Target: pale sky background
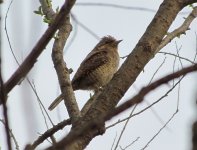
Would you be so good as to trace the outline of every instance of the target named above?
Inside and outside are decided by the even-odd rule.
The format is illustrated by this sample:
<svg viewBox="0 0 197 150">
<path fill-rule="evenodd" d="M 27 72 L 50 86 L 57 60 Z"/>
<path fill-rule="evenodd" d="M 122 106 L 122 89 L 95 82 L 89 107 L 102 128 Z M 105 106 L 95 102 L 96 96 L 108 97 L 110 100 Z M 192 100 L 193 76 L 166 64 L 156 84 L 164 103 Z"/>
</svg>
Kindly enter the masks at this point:
<svg viewBox="0 0 197 150">
<path fill-rule="evenodd" d="M 118 39 L 123 39 L 119 47 L 119 52 L 120 56 L 124 56 L 130 53 L 146 29 L 156 12 L 128 9 L 113 8 L 109 7 L 81 6 L 76 6 L 71 10 L 80 22 L 84 24 L 100 37 L 107 35 L 111 35 Z M 147 150 L 164 150 L 168 149 L 185 150 L 191 149 L 191 126 L 196 116 L 196 111 L 194 105 L 194 98 L 196 87 L 196 73 L 187 75 L 181 83 L 180 94 L 179 111 L 168 125 L 148 146 Z M 10 126 L 22 150 L 27 143 L 33 142 L 42 133 L 47 130 L 45 124 L 44 120 L 35 95 L 28 84 L 26 82 L 14 88 L 9 94 L 8 106 Z M 7 28 L 13 50 L 21 63 L 46 29 L 47 25 L 43 23 L 41 17 L 33 13 L 40 6 L 39 2 L 34 0 L 28 1 L 18 0 L 14 0 L 9 12 L 7 22 Z M 29 76 L 30 81 L 34 83 L 39 96 L 46 108 L 47 108 L 59 92 L 57 77 L 52 63 L 51 56 L 52 40 L 40 57 L 31 72 Z M 158 131 L 163 125 L 153 113 L 150 109 L 131 119 L 126 129 L 120 142 L 120 146 L 125 147 L 138 137 L 140 137 L 136 143 L 127 149 L 138 150 L 144 147 L 147 143 Z M 68 68 L 72 68 L 74 72 L 71 76 L 72 78 L 80 63 L 91 50 L 97 44 L 98 40 L 72 21 L 73 25 L 73 31 L 70 37 L 72 37 L 77 30 L 77 35 L 71 46 L 65 50 L 65 58 Z M 156 75 L 154 80 L 173 72 L 173 67 L 174 57 L 161 54 L 157 54 L 146 66 L 144 70 L 138 77 L 134 85 L 130 88 L 121 101 L 122 102 L 138 92 L 141 87 L 147 85 L 154 73 L 166 57 L 165 63 Z M 197 32 L 197 19 L 191 24 L 191 30 L 187 34 L 175 39 L 161 51 L 164 51 L 176 54 L 176 42 L 179 49 L 181 46 L 180 56 L 193 60 L 196 50 L 196 41 L 195 32 Z M 1 7 L 3 25 L 3 70 L 5 82 L 16 69 L 17 65 L 14 60 L 7 42 L 4 27 L 4 19 L 10 0 L 5 2 Z M 98 136 L 87 146 L 86 150 L 107 150 L 111 149 L 114 138 L 119 136 L 124 123 L 122 123 L 112 128 L 108 129 L 103 136 Z M 153 108 L 164 122 L 167 122 L 176 110 L 178 93 L 178 87 L 171 93 Z M 106 2 L 108 3 L 141 8 L 145 8 L 157 10 L 162 1 L 148 0 L 138 0 L 126 1 L 110 0 Z M 57 109 L 49 113 L 55 125 L 56 123 L 68 118 L 63 102 Z M 154 102 L 164 94 L 171 86 L 163 86 L 148 95 L 145 99 L 150 103 Z M 81 108 L 89 97 L 90 92 L 86 91 L 76 91 L 77 102 Z M 4 131 L 4 127 L 0 122 L 0 146 L 2 150 L 7 150 Z M 180 26 L 184 19 L 189 14 L 182 14 L 177 17 L 170 29 L 171 31 Z M 130 109 L 106 124 L 108 125 L 118 120 L 118 119 L 127 117 L 131 111 Z M 54 135 L 59 139 L 67 134 L 70 128 L 65 128 Z M 139 105 L 134 112 L 137 112 L 148 105 L 144 103 Z M 38 149 L 42 149 L 50 145 L 46 140 Z M 61 2 L 53 2 L 54 8 L 61 6 Z M 176 69 L 181 68 L 178 58 L 175 65 Z M 185 67 L 191 64 L 184 60 L 182 62 Z M 0 106 L 0 119 L 3 119 L 2 110 L 2 106 Z M 191 8 L 187 7 L 183 12 L 190 12 Z M 90 2 L 95 2 L 106 3 L 104 0 L 98 1 L 94 0 Z M 91 1 L 81 0 L 79 2 L 89 2 Z M 48 121 L 50 128 L 52 126 Z"/>
</svg>

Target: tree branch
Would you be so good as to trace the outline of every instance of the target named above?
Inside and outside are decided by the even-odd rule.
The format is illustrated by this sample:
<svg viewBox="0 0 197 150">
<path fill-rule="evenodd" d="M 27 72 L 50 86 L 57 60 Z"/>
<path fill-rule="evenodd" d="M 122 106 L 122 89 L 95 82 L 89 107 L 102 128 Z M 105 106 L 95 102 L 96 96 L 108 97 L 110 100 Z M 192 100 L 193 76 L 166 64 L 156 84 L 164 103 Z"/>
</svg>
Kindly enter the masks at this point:
<svg viewBox="0 0 197 150">
<path fill-rule="evenodd" d="M 70 34 L 72 27 L 70 23 L 70 18 L 68 15 L 67 18 L 64 22 L 62 26 L 60 28 L 57 37 L 53 46 L 52 55 L 53 62 L 57 73 L 60 86 L 62 94 L 64 98 L 64 100 L 69 116 L 71 119 L 72 124 L 73 126 L 80 116 L 80 112 L 75 98 L 74 93 L 72 88 L 70 79 L 69 75 L 69 71 L 64 61 L 63 54 L 63 49 L 65 45 L 67 39 Z"/>
<path fill-rule="evenodd" d="M 155 53 L 159 52 L 163 47 L 164 47 L 176 37 L 178 37 L 182 34 L 186 34 L 185 33 L 188 29 L 189 31 L 189 27 L 191 23 L 197 16 L 197 7 L 194 7 L 193 10 L 185 20 L 181 26 L 173 31 L 173 32 L 167 34 L 167 36 L 163 39 L 161 43 L 157 49 Z"/>
<path fill-rule="evenodd" d="M 36 140 L 32 143 L 34 144 L 28 146 L 29 149 L 34 149 L 45 140 L 50 137 L 55 133 L 61 129 L 63 129 L 66 125 L 70 125 L 71 124 L 71 120 L 70 119 L 66 119 L 68 120 L 65 120 L 59 123 L 52 128 L 48 130 L 43 134 Z"/>
<path fill-rule="evenodd" d="M 65 18 L 69 13 L 76 0 L 67 0 L 63 5 L 55 19 L 48 28 L 40 39 L 30 53 L 23 62 L 20 66 L 13 74 L 9 79 L 4 85 L 6 93 L 8 93 L 18 84 L 22 81 L 22 80 L 32 68 L 36 61 L 39 56 L 46 47 L 46 46 L 49 42 L 57 30 L 64 20 Z M 0 104 L 2 104 L 2 102 L 0 99 Z"/>
</svg>

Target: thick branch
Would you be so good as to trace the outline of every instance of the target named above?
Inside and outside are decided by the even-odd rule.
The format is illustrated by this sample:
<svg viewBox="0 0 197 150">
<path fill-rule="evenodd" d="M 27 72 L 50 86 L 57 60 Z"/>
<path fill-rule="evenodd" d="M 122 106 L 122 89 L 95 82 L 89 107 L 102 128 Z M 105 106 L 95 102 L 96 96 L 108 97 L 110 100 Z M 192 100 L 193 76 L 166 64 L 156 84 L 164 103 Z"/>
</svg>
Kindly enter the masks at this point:
<svg viewBox="0 0 197 150">
<path fill-rule="evenodd" d="M 69 75 L 69 71 L 64 61 L 63 54 L 63 49 L 67 39 L 70 34 L 71 30 L 72 30 L 72 26 L 71 26 L 69 17 L 67 17 L 67 19 L 60 28 L 58 33 L 57 37 L 53 46 L 52 57 L 54 65 L 55 68 L 57 73 L 59 82 L 63 96 L 64 96 L 64 100 L 69 116 L 71 119 L 72 124 L 75 123 L 80 116 L 80 112 L 75 98 L 74 93 L 72 88 L 70 79 Z"/>
</svg>

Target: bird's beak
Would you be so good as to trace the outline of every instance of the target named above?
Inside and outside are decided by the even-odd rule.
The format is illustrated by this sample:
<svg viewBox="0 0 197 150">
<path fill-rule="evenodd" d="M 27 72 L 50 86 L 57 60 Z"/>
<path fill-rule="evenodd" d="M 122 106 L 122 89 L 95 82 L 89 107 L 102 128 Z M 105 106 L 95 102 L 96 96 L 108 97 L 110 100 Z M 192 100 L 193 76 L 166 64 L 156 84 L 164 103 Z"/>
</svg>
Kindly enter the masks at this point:
<svg viewBox="0 0 197 150">
<path fill-rule="evenodd" d="M 118 44 L 122 41 L 124 40 L 119 40 L 115 42 Z"/>
</svg>

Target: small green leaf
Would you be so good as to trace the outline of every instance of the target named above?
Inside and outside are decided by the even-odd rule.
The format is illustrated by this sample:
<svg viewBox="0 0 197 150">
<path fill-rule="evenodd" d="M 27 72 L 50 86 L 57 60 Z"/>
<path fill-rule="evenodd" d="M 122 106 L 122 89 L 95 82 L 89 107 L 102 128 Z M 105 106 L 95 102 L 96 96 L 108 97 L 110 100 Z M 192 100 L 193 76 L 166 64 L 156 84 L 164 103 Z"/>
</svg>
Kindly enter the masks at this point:
<svg viewBox="0 0 197 150">
<path fill-rule="evenodd" d="M 40 12 L 36 10 L 35 9 L 34 13 L 40 15 Z"/>
<path fill-rule="evenodd" d="M 42 7 L 40 5 L 38 9 L 39 10 L 35 10 L 34 13 L 42 16 L 44 15 L 42 11 Z"/>
<path fill-rule="evenodd" d="M 45 23 L 50 24 L 52 22 L 50 20 L 45 17 L 44 16 L 43 20 Z"/>
<path fill-rule="evenodd" d="M 40 6 L 38 10 L 39 10 L 42 15 L 44 15 L 43 11 L 42 10 L 42 6 Z"/>
</svg>

